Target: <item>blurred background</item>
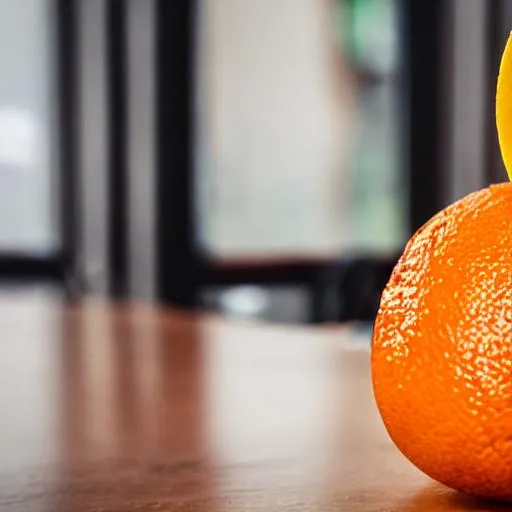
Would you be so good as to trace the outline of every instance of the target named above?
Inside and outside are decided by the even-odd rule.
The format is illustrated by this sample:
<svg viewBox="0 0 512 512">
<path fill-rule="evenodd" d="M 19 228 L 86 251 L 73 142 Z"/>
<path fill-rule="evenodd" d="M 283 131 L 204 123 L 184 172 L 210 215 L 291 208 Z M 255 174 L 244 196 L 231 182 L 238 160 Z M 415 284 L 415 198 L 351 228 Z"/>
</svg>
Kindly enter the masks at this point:
<svg viewBox="0 0 512 512">
<path fill-rule="evenodd" d="M 91 294 L 222 312 L 227 315 L 290 323 L 371 321 L 390 272 L 409 235 L 444 205 L 486 184 L 505 180 L 494 127 L 494 93 L 500 55 L 512 24 L 512 0 L 124 0 L 0 0 L 0 281 L 4 290 L 44 290 L 74 299 Z"/>
</svg>

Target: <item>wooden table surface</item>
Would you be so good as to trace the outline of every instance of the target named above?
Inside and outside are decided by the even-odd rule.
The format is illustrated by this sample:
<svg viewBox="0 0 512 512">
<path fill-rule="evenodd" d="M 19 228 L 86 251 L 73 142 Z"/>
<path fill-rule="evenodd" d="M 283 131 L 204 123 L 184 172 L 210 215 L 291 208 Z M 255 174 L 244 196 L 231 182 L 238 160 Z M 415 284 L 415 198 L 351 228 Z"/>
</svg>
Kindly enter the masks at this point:
<svg viewBox="0 0 512 512">
<path fill-rule="evenodd" d="M 420 473 L 396 450 L 387 437 L 373 402 L 370 383 L 368 343 L 343 327 L 315 328 L 264 326 L 170 312 L 146 306 L 112 306 L 100 301 L 89 302 L 69 309 L 46 299 L 4 297 L 0 299 L 0 511 L 5 512 L 245 511 L 417 511 L 500 510 L 443 488 Z"/>
</svg>

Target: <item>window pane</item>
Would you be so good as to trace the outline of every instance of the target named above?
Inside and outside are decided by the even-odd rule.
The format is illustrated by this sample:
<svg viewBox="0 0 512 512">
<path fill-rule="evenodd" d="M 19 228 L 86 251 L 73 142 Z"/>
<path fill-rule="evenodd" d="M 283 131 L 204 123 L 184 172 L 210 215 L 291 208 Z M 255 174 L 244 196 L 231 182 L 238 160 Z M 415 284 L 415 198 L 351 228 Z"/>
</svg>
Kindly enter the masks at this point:
<svg viewBox="0 0 512 512">
<path fill-rule="evenodd" d="M 199 62 L 200 98 L 198 123 L 200 142 L 199 180 L 201 241 L 209 252 L 221 257 L 244 256 L 329 256 L 341 252 L 345 238 L 344 214 L 344 179 L 343 156 L 348 143 L 351 104 L 347 97 L 349 93 L 345 69 L 340 65 L 334 36 L 330 37 L 332 22 L 327 3 L 309 0 L 203 0 Z"/>
<path fill-rule="evenodd" d="M 403 243 L 407 235 L 406 203 L 407 193 L 407 184 L 403 170 L 405 145 L 400 136 L 401 132 L 400 121 L 404 98 L 401 88 L 400 64 L 398 50 L 400 40 L 398 4 L 396 0 L 344 0 L 344 21 L 340 25 L 344 33 L 342 37 L 353 65 L 360 75 L 359 100 L 360 132 L 354 155 L 350 161 L 348 182 L 352 191 L 350 246 L 359 251 L 387 253 L 397 250 Z"/>
<path fill-rule="evenodd" d="M 0 251 L 19 251 L 35 253 L 45 253 L 55 248 L 57 241 L 55 197 L 51 197 L 56 177 L 54 173 L 52 148 L 53 134 L 53 80 L 54 72 L 51 41 L 52 27 L 51 0 L 0 0 Z"/>
<path fill-rule="evenodd" d="M 405 193 L 399 139 L 398 67 L 397 48 L 398 30 L 396 5 L 393 0 L 332 0 L 328 3 L 312 0 L 202 0 L 198 64 L 199 94 L 197 125 L 199 138 L 198 183 L 200 241 L 207 252 L 218 257 L 258 256 L 331 257 L 354 251 L 391 252 L 401 245 L 405 236 Z"/>
</svg>

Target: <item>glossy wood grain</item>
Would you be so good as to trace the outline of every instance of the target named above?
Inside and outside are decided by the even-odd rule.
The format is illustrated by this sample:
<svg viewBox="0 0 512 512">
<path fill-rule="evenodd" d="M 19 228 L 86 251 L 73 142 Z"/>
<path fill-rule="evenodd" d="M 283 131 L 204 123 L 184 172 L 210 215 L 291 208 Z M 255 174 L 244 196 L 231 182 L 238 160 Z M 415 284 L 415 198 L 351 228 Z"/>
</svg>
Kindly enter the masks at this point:
<svg viewBox="0 0 512 512">
<path fill-rule="evenodd" d="M 96 300 L 69 310 L 47 299 L 0 298 L 0 511 L 33 512 L 216 511 L 427 511 L 490 510 L 490 506 L 459 495 L 431 482 L 399 454 L 387 437 L 373 403 L 369 375 L 368 344 L 346 328 L 313 329 L 257 326 L 136 306 L 112 307 Z"/>
</svg>

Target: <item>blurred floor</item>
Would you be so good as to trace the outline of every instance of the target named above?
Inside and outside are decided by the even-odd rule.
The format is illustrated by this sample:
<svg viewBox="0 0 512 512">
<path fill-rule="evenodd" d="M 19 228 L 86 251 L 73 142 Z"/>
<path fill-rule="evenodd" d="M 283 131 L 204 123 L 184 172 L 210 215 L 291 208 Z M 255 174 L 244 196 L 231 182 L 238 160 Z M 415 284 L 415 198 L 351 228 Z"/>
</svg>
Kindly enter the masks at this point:
<svg viewBox="0 0 512 512">
<path fill-rule="evenodd" d="M 217 287 L 206 288 L 201 295 L 201 305 L 205 308 L 219 312 L 223 315 L 233 318 L 241 318 L 274 323 L 293 324 L 310 324 L 312 299 L 310 290 L 304 286 L 265 286 L 249 285 L 247 286 Z M 371 322 L 353 322 L 350 328 L 356 340 L 360 334 L 365 343 L 369 342 L 372 326 Z"/>
<path fill-rule="evenodd" d="M 293 323 L 304 323 L 308 321 L 310 306 L 310 298 L 307 288 L 299 286 L 284 286 L 266 287 L 250 286 L 222 287 L 207 288 L 202 295 L 202 302 L 206 308 L 217 310 L 229 316 L 249 318 L 274 322 Z"/>
</svg>

